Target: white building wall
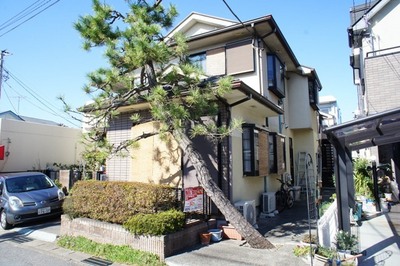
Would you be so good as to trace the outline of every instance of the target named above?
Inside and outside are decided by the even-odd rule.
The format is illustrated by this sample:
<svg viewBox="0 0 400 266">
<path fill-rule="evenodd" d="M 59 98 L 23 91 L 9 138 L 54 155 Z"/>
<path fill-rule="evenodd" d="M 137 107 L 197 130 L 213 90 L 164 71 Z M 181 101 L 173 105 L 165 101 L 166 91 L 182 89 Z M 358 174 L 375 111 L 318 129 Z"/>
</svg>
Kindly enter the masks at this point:
<svg viewBox="0 0 400 266">
<path fill-rule="evenodd" d="M 0 145 L 4 145 L 6 153 L 8 153 L 4 160 L 0 160 L 0 172 L 22 171 L 31 170 L 44 170 L 48 167 L 52 167 L 53 163 L 64 164 L 79 164 L 81 161 L 80 155 L 83 150 L 83 146 L 80 142 L 81 138 L 81 130 L 72 128 L 39 124 L 22 121 L 0 119 Z"/>
<path fill-rule="evenodd" d="M 373 17 L 369 22 L 372 28 L 375 50 L 383 49 L 398 46 L 400 42 L 400 31 L 399 27 L 400 23 L 400 0 L 392 0 L 377 14 Z"/>
</svg>

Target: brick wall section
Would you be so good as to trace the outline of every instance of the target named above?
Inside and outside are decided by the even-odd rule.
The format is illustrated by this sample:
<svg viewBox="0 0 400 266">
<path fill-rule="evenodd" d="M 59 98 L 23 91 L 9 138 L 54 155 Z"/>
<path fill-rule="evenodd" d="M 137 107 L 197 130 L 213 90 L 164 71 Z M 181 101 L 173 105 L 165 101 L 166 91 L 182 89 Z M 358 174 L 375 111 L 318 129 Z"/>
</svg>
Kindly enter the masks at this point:
<svg viewBox="0 0 400 266">
<path fill-rule="evenodd" d="M 372 114 L 399 107 L 400 95 L 400 53 L 393 53 L 385 55 L 366 58 L 365 63 L 365 80 L 367 103 L 369 114 Z"/>
<path fill-rule="evenodd" d="M 131 234 L 120 225 L 103 222 L 86 218 L 81 218 L 71 219 L 66 215 L 62 215 L 61 219 L 60 236 L 66 235 L 75 236 L 82 236 L 96 242 L 117 245 L 128 245 L 135 249 L 152 253 L 158 255 L 162 261 L 167 257 L 172 255 L 186 248 L 191 247 L 200 243 L 199 237 L 199 233 L 205 232 L 210 228 L 216 228 L 216 221 L 211 219 L 208 223 L 204 222 L 200 222 L 192 225 L 179 232 L 162 236 L 141 236 Z"/>
<path fill-rule="evenodd" d="M 130 120 L 130 116 L 133 114 L 125 113 L 115 118 L 112 122 L 111 120 L 107 133 L 107 138 L 110 143 L 116 145 L 131 138 L 131 131 L 132 123 Z M 106 168 L 108 180 L 113 181 L 129 181 L 129 174 L 131 166 L 131 160 L 129 156 L 124 157 L 120 156 L 113 156 L 107 160 L 106 164 L 107 168 Z"/>
<path fill-rule="evenodd" d="M 107 138 L 110 143 L 117 145 L 122 142 L 131 139 L 132 135 L 131 131 L 133 124 L 130 118 L 134 113 L 139 113 L 143 119 L 147 119 L 150 117 L 150 113 L 146 111 L 141 111 L 137 112 L 133 112 L 125 113 L 121 114 L 112 121 L 111 121 L 108 129 L 107 130 Z M 131 166 L 132 160 L 130 156 L 114 156 L 108 159 L 106 163 L 107 169 L 107 174 L 108 180 L 113 181 L 128 181 L 130 176 Z"/>
</svg>

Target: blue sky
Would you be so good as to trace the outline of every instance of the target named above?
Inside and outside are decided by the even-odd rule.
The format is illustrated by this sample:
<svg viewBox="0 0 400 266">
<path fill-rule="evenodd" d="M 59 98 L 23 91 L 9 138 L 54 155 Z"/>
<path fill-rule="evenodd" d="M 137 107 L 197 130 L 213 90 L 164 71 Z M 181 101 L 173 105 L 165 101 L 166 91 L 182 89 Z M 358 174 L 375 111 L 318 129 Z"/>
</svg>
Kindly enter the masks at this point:
<svg viewBox="0 0 400 266">
<path fill-rule="evenodd" d="M 78 33 L 73 27 L 79 16 L 91 13 L 91 0 L 54 0 L 48 3 L 58 2 L 46 10 L 14 29 L 19 23 L 6 27 L 3 23 L 37 1 L 33 0 L 2 0 L 0 4 L 1 12 L 0 25 L 0 50 L 6 50 L 11 54 L 4 59 L 4 67 L 10 72 L 7 81 L 3 82 L 0 103 L 0 112 L 11 110 L 22 115 L 51 120 L 71 126 L 78 127 L 79 123 L 66 116 L 62 111 L 62 104 L 56 98 L 62 95 L 73 108 L 83 105 L 89 98 L 83 93 L 82 88 L 86 81 L 86 74 L 105 64 L 100 51 L 85 52 L 82 48 L 82 41 Z M 353 113 L 357 107 L 356 89 L 352 80 L 352 70 L 349 64 L 350 47 L 348 47 L 347 28 L 350 22 L 349 11 L 353 4 L 353 0 L 305 0 L 301 1 L 291 0 L 226 0 L 233 11 L 243 21 L 271 14 L 274 18 L 300 63 L 316 69 L 323 87 L 320 95 L 333 95 L 338 101 L 343 121 L 353 120 Z M 228 19 L 237 20 L 221 0 L 163 0 L 164 4 L 174 3 L 180 14 L 174 23 L 178 23 L 194 11 Z M 105 0 L 105 2 L 121 6 L 125 0 Z M 356 0 L 356 5 L 366 1 Z"/>
</svg>

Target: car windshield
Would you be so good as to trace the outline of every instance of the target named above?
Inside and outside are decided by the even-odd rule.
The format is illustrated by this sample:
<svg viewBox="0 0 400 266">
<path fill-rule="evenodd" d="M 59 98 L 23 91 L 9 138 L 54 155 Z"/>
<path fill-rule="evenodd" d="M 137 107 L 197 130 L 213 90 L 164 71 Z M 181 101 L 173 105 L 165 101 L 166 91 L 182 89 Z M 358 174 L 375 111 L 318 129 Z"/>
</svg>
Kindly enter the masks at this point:
<svg viewBox="0 0 400 266">
<path fill-rule="evenodd" d="M 6 187 L 8 192 L 11 193 L 25 192 L 34 190 L 38 190 L 50 188 L 54 186 L 53 184 L 47 176 L 43 175 L 30 175 L 28 176 L 23 176 L 7 179 L 5 181 Z"/>
</svg>

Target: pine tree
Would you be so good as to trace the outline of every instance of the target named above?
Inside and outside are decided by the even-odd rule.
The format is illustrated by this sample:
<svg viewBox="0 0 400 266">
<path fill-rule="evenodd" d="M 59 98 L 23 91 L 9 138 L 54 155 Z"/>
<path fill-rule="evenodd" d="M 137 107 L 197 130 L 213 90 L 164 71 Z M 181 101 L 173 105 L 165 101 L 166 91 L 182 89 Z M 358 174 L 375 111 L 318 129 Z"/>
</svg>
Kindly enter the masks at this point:
<svg viewBox="0 0 400 266">
<path fill-rule="evenodd" d="M 199 183 L 217 207 L 253 248 L 273 248 L 272 244 L 257 231 L 236 209 L 213 180 L 201 155 L 193 147 L 191 139 L 195 136 L 205 135 L 212 139 L 219 141 L 241 125 L 240 121 L 234 121 L 229 125 L 219 127 L 209 121 L 205 124 L 201 119 L 205 114 L 212 118 L 218 111 L 217 99 L 221 98 L 231 90 L 232 77 L 224 77 L 215 82 L 204 82 L 201 70 L 189 62 L 187 55 L 187 47 L 184 36 L 178 34 L 167 40 L 162 33 L 170 28 L 178 12 L 172 4 L 166 9 L 158 0 L 153 5 L 144 0 L 126 1 L 128 9 L 124 14 L 97 0 L 93 0 L 93 14 L 80 17 L 75 26 L 83 38 L 83 47 L 87 50 L 97 47 L 103 48 L 109 67 L 99 69 L 88 76 L 89 82 L 84 91 L 93 97 L 93 103 L 84 107 L 81 111 L 90 114 L 92 127 L 86 138 L 92 143 L 86 155 L 89 158 L 98 158 L 89 154 L 102 154 L 106 153 L 110 155 L 127 151 L 142 139 L 158 134 L 164 136 L 171 133 L 196 170 Z M 145 132 L 135 139 L 126 141 L 114 146 L 107 142 L 106 137 L 108 122 L 118 116 L 121 107 L 147 102 L 152 121 L 157 121 L 162 125 L 158 132 Z M 131 116 L 134 125 L 150 121 L 138 113 Z M 99 156 L 103 161 L 105 156 Z M 177 63 L 172 65 L 172 61 Z"/>
</svg>

